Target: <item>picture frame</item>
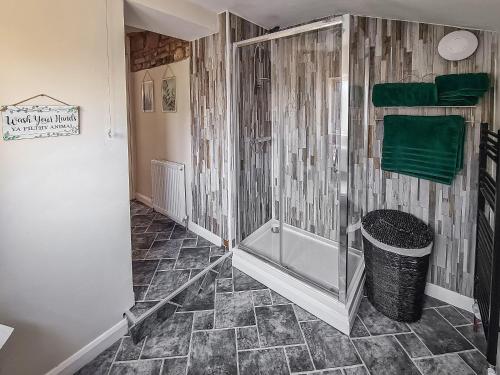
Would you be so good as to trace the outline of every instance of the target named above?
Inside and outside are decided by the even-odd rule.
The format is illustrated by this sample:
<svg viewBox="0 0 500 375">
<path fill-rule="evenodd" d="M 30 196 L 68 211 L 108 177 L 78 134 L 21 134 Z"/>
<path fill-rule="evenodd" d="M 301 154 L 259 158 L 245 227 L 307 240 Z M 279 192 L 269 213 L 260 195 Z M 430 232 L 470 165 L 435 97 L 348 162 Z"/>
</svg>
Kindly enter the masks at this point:
<svg viewBox="0 0 500 375">
<path fill-rule="evenodd" d="M 142 108 L 143 112 L 154 112 L 154 81 L 150 80 L 146 81 L 142 81 Z"/>
<path fill-rule="evenodd" d="M 161 84 L 162 92 L 162 112 L 172 113 L 177 111 L 176 84 L 176 76 L 168 77 L 162 79 L 162 86 Z"/>
</svg>

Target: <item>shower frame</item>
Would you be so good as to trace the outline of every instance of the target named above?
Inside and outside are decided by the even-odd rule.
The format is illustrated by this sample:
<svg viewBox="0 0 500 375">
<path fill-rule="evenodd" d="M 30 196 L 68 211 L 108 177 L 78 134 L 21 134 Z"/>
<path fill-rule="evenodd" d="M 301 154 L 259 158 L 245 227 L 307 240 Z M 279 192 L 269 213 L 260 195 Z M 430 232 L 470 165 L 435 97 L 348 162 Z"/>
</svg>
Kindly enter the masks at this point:
<svg viewBox="0 0 500 375">
<path fill-rule="evenodd" d="M 230 182 L 230 190 L 235 189 L 237 201 L 234 215 L 230 215 L 236 222 L 236 242 L 235 246 L 231 243 L 231 248 L 240 249 L 259 259 L 270 266 L 274 267 L 296 279 L 312 288 L 320 289 L 324 295 L 328 294 L 344 306 L 357 310 L 360 298 L 359 286 L 363 278 L 364 265 L 352 280 L 352 284 L 356 283 L 354 294 L 348 284 L 347 267 L 349 251 L 359 251 L 348 247 L 349 201 L 349 93 L 350 53 L 349 55 L 351 18 L 349 14 L 345 14 L 299 26 L 237 42 L 232 43 L 232 55 L 231 73 L 232 79 L 229 87 L 230 91 L 231 113 L 228 117 L 231 131 L 228 138 L 230 152 L 234 152 L 234 159 L 230 153 L 228 158 L 233 162 L 234 173 L 232 175 L 235 180 Z M 284 267 L 261 256 L 239 242 L 241 238 L 239 221 L 239 190 L 237 185 L 240 180 L 239 167 L 237 162 L 239 153 L 239 97 L 239 73 L 238 54 L 239 48 L 319 30 L 342 25 L 341 64 L 340 133 L 336 132 L 336 143 L 338 148 L 337 171 L 339 179 L 338 188 L 339 220 L 338 255 L 338 291 L 327 290 L 322 286 Z M 281 165 L 284 165 L 284 144 L 282 123 L 280 124 L 279 155 Z M 284 208 L 283 195 L 281 191 L 279 208 L 280 212 L 280 227 L 283 228 Z M 281 167 L 279 179 L 281 187 L 284 179 L 283 171 Z M 347 328 L 343 326 L 338 328 L 345 332 Z M 282 253 L 281 242 L 280 244 L 280 258 Z M 353 320 L 348 312 L 348 320 Z M 348 322 L 347 331 L 352 326 Z M 351 301 L 350 294 L 354 295 Z M 318 297 L 323 298 L 322 294 Z M 292 281 L 291 277 L 288 282 Z"/>
</svg>

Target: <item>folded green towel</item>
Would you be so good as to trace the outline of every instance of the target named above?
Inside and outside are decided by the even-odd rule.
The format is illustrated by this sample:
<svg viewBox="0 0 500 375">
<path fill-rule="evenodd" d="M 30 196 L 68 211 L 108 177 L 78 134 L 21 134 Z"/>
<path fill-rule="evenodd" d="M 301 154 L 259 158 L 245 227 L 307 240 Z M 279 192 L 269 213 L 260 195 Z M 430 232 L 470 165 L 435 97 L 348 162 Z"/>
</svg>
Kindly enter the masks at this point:
<svg viewBox="0 0 500 375">
<path fill-rule="evenodd" d="M 456 174 L 463 166 L 463 147 L 465 135 L 465 122 L 463 117 L 455 115 L 447 116 L 413 116 L 389 115 L 384 117 L 384 134 L 382 160 L 382 169 L 398 173 L 402 173 L 443 183 L 450 184 Z"/>
<path fill-rule="evenodd" d="M 458 94 L 466 96 L 474 96 L 481 95 L 488 90 L 490 85 L 488 73 L 466 73 L 464 74 L 452 74 L 437 76 L 435 79 L 435 83 L 437 87 L 439 97 L 457 96 Z"/>
<path fill-rule="evenodd" d="M 479 96 L 462 96 L 458 97 L 452 98 L 439 97 L 439 99 L 436 105 L 439 106 L 473 106 L 477 104 L 478 102 Z"/>
<path fill-rule="evenodd" d="M 392 169 L 388 167 L 389 168 L 384 168 L 382 169 L 391 172 L 402 174 L 418 178 L 436 182 L 448 185 L 451 185 L 453 181 L 453 178 L 445 178 L 436 176 L 428 175 L 421 173 L 416 173 L 405 171 L 404 171 L 397 169 Z"/>
<path fill-rule="evenodd" d="M 431 106 L 436 105 L 438 98 L 436 85 L 432 83 L 383 83 L 383 84 L 374 84 L 372 95 L 372 101 L 375 107 L 394 106 Z"/>
</svg>

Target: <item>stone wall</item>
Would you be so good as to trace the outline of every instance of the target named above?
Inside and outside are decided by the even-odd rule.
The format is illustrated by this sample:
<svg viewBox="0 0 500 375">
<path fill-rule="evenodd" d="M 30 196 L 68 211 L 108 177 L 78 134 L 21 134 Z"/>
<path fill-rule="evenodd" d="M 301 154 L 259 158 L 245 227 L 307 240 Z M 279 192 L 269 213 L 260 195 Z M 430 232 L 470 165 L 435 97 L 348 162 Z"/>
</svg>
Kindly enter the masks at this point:
<svg viewBox="0 0 500 375">
<path fill-rule="evenodd" d="M 175 38 L 147 31 L 130 33 L 127 35 L 130 39 L 130 53 L 131 57 L 130 66 L 131 71 L 134 72 L 176 62 L 190 57 L 191 53 L 190 48 L 190 42 Z"/>
</svg>

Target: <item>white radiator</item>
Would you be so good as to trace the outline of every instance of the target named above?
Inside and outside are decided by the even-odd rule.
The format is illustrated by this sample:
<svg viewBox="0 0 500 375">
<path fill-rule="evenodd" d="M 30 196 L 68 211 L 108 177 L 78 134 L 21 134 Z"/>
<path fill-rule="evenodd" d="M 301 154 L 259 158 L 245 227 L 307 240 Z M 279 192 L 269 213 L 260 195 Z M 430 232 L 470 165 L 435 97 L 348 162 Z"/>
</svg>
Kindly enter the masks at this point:
<svg viewBox="0 0 500 375">
<path fill-rule="evenodd" d="M 186 183 L 185 168 L 184 164 L 166 161 L 151 160 L 152 184 L 152 204 L 154 209 L 180 223 L 187 225 L 186 192 Z"/>
</svg>

